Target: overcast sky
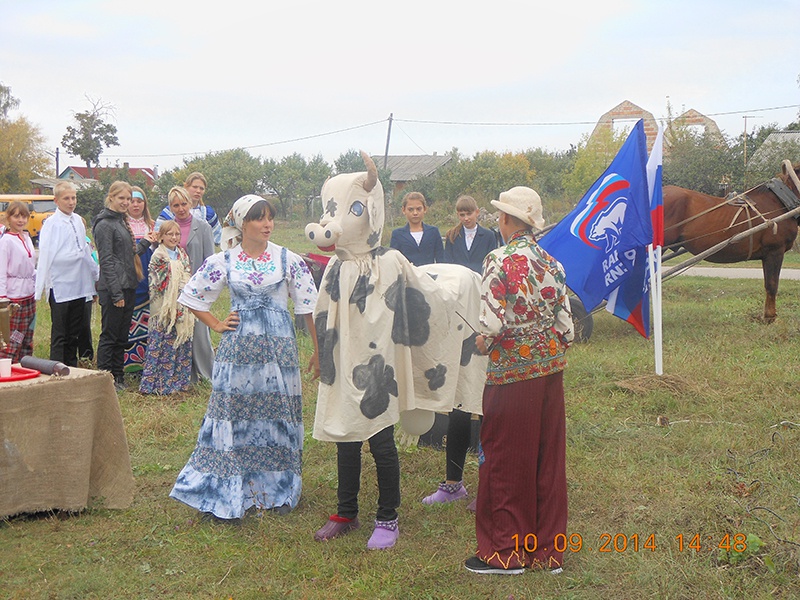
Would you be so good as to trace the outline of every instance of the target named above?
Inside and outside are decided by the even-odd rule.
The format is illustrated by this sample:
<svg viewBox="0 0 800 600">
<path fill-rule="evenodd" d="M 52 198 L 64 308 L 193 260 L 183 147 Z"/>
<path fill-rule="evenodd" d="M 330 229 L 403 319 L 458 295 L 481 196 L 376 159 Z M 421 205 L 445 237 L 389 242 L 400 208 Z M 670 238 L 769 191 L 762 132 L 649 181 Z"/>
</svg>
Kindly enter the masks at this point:
<svg viewBox="0 0 800 600">
<path fill-rule="evenodd" d="M 747 114 L 747 129 L 775 122 L 782 126 L 796 119 L 800 102 L 800 35 L 796 26 L 797 0 L 674 0 L 669 2 L 609 0 L 456 2 L 447 0 L 389 2 L 270 0 L 266 2 L 155 0 L 120 2 L 89 0 L 0 0 L 0 79 L 22 103 L 18 111 L 40 127 L 54 152 L 74 114 L 91 108 L 86 96 L 112 105 L 120 144 L 104 153 L 100 164 L 128 161 L 133 166 L 159 166 L 161 172 L 201 153 L 246 146 L 253 155 L 278 158 L 296 152 L 309 158 L 320 153 L 329 163 L 351 148 L 383 154 L 390 112 L 394 115 L 389 154 L 441 154 L 455 147 L 468 156 L 482 150 L 517 151 L 538 147 L 559 151 L 579 142 L 602 114 L 627 99 L 663 119 L 669 99 L 676 114 L 691 107 L 715 119 L 727 136 L 741 135 Z M 60 167 L 81 164 L 62 151 Z"/>
</svg>

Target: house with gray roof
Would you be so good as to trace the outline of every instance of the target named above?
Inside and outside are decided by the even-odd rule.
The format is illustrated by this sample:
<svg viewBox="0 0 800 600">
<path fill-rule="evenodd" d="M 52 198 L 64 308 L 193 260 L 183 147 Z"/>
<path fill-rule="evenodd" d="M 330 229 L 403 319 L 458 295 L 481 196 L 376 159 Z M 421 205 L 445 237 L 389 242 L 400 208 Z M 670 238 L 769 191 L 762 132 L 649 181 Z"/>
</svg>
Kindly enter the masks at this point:
<svg viewBox="0 0 800 600">
<path fill-rule="evenodd" d="M 788 159 L 794 163 L 800 161 L 800 131 L 789 130 L 771 132 L 748 162 L 748 168 L 753 169 L 761 169 L 776 173 L 780 171 L 780 164 L 784 159 Z"/>
<path fill-rule="evenodd" d="M 390 171 L 390 179 L 394 186 L 393 193 L 397 194 L 405 187 L 406 183 L 420 177 L 429 176 L 452 160 L 452 156 L 435 154 L 431 155 L 391 155 L 387 157 L 381 156 L 373 156 L 372 158 L 378 168 Z"/>
</svg>

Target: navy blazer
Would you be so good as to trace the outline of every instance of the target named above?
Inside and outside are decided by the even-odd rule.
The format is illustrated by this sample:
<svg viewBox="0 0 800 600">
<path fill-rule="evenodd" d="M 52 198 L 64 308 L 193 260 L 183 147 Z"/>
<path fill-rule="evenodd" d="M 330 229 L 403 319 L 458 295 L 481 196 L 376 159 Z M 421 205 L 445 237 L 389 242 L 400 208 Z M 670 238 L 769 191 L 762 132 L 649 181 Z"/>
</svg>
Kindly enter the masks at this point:
<svg viewBox="0 0 800 600">
<path fill-rule="evenodd" d="M 441 235 L 437 227 L 423 223 L 423 235 L 419 246 L 411 234 L 409 225 L 392 230 L 390 246 L 400 251 L 410 262 L 416 266 L 443 262 L 443 247 Z"/>
<path fill-rule="evenodd" d="M 467 251 L 463 227 L 452 244 L 448 238 L 445 242 L 444 255 L 444 262 L 459 264 L 467 267 L 480 274 L 482 273 L 482 264 L 484 259 L 487 254 L 498 247 L 497 238 L 493 231 L 478 225 L 476 234 L 470 249 Z"/>
</svg>

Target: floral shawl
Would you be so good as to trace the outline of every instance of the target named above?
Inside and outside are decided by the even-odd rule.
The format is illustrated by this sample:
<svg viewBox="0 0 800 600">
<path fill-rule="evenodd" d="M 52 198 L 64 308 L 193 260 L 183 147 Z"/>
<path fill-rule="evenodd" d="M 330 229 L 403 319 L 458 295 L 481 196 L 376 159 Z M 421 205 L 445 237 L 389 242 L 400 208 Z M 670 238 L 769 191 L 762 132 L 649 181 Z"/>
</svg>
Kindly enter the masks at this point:
<svg viewBox="0 0 800 600">
<path fill-rule="evenodd" d="M 173 346 L 177 347 L 191 339 L 194 327 L 195 317 L 188 309 L 177 301 L 179 295 L 191 276 L 191 268 L 189 259 L 185 251 L 179 247 L 175 247 L 179 254 L 177 259 L 171 259 L 166 248 L 163 244 L 157 247 L 150 261 L 149 270 L 149 286 L 151 302 L 150 309 L 150 326 L 156 326 L 163 331 L 169 332 L 174 326 L 176 334 L 176 338 Z"/>
</svg>

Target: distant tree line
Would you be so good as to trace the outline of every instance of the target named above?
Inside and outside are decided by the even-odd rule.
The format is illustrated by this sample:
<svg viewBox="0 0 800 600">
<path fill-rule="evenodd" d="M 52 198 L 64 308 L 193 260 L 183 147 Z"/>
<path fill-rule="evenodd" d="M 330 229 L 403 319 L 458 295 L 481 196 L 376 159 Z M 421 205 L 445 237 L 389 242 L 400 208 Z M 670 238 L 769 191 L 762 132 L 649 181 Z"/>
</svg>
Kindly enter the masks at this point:
<svg viewBox="0 0 800 600">
<path fill-rule="evenodd" d="M 586 134 L 578 144 L 564 151 L 535 148 L 520 152 L 483 151 L 466 157 L 455 148 L 447 153 L 452 159 L 433 174 L 407 182 L 396 199 L 392 197 L 391 173 L 378 169 L 390 205 L 396 208 L 403 194 L 412 191 L 422 192 L 431 205 L 443 204 L 442 210 L 451 211 L 457 197 L 462 194 L 473 195 L 480 205 L 490 209 L 489 201 L 497 198 L 500 192 L 516 185 L 532 186 L 542 196 L 548 221 L 557 220 L 569 211 L 607 167 L 628 135 L 628 130 L 608 131 L 591 138 Z M 237 198 L 248 193 L 267 195 L 275 199 L 280 219 L 318 219 L 321 209 L 318 198 L 324 181 L 334 174 L 361 171 L 365 168 L 358 150 L 352 149 L 340 155 L 331 166 L 319 155 L 308 159 L 296 153 L 283 158 L 262 160 L 241 149 L 212 153 L 190 160 L 161 176 L 154 191 L 162 199 L 171 186 L 180 184 L 190 172 L 201 171 L 208 177 L 209 184 L 205 199 L 223 216 Z M 758 161 L 743 162 L 746 142 L 748 157 L 753 157 L 768 135 L 774 131 L 800 128 L 800 121 L 781 127 L 774 123 L 758 128 L 752 133 L 734 138 L 716 135 L 668 121 L 665 128 L 664 182 L 721 196 L 732 191 L 743 191 L 778 174 L 782 159 L 800 161 L 800 143 L 773 144 L 768 155 L 760 155 Z"/>
</svg>

